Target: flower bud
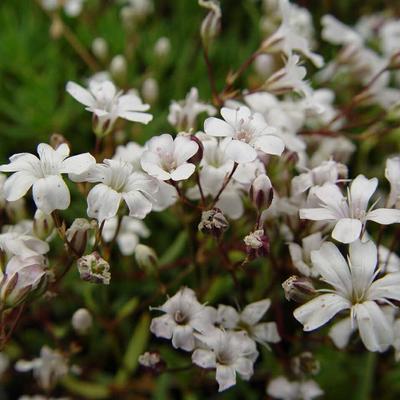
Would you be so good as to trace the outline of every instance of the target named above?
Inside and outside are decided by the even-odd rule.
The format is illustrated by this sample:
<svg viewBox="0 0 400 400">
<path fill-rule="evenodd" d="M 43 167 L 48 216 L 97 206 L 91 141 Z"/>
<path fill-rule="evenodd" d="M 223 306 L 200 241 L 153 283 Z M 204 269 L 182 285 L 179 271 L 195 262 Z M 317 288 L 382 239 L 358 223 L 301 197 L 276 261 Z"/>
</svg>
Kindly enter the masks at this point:
<svg viewBox="0 0 400 400">
<path fill-rule="evenodd" d="M 78 259 L 77 264 L 81 279 L 89 282 L 108 285 L 110 283 L 111 275 L 109 271 L 110 269 L 109 263 L 100 256 L 98 252 L 94 252 L 90 254 L 82 257 Z"/>
<path fill-rule="evenodd" d="M 12 257 L 6 266 L 4 275 L 2 277 L 0 285 L 0 308 L 16 307 L 21 303 L 27 300 L 29 296 L 34 294 L 34 291 L 38 290 L 44 287 L 47 283 L 46 260 L 43 256 L 38 255 L 25 258 L 17 256 Z"/>
<path fill-rule="evenodd" d="M 145 102 L 148 103 L 152 104 L 157 101 L 159 94 L 159 87 L 157 81 L 153 78 L 148 78 L 143 82 L 142 89 L 142 95 Z"/>
<path fill-rule="evenodd" d="M 194 164 L 199 164 L 203 157 L 204 147 L 203 143 L 201 141 L 198 137 L 194 135 L 190 135 L 190 139 L 195 142 L 198 146 L 198 149 L 197 152 L 187 161 Z"/>
<path fill-rule="evenodd" d="M 311 352 L 303 352 L 298 356 L 293 358 L 291 364 L 292 369 L 295 374 L 300 377 L 304 377 L 308 375 L 315 375 L 319 373 L 320 367 L 320 363 L 316 360 Z"/>
<path fill-rule="evenodd" d="M 267 175 L 263 174 L 259 174 L 254 180 L 250 188 L 249 193 L 250 200 L 257 209 L 257 210 L 261 211 L 268 208 L 273 200 L 273 191 L 271 182 Z"/>
<path fill-rule="evenodd" d="M 202 212 L 201 221 L 198 226 L 199 230 L 204 233 L 211 234 L 216 237 L 220 237 L 228 228 L 229 224 L 227 220 L 222 212 L 219 208 L 213 208 L 213 209 Z"/>
<path fill-rule="evenodd" d="M 49 144 L 50 142 L 51 147 L 52 147 L 56 150 L 60 145 L 66 143 L 70 148 L 70 145 L 68 141 L 66 140 L 64 136 L 58 133 L 53 133 L 50 137 Z"/>
<path fill-rule="evenodd" d="M 246 245 L 246 250 L 248 257 L 252 260 L 260 257 L 264 257 L 268 255 L 270 246 L 269 243 L 269 239 L 262 228 L 251 233 L 244 238 L 244 241 Z"/>
<path fill-rule="evenodd" d="M 296 302 L 301 303 L 305 302 L 311 299 L 315 295 L 316 291 L 312 283 L 309 279 L 304 277 L 300 277 L 293 275 L 283 282 L 282 286 L 284 290 L 286 299 L 290 301 L 292 300 Z"/>
<path fill-rule="evenodd" d="M 93 228 L 89 221 L 83 218 L 78 218 L 73 221 L 70 227 L 66 232 L 66 236 L 71 246 L 74 250 L 76 254 L 80 256 L 84 254 L 86 247 L 88 236 L 88 231 Z"/>
<path fill-rule="evenodd" d="M 46 240 L 52 233 L 54 229 L 54 222 L 51 216 L 51 215 L 46 214 L 40 210 L 38 209 L 35 213 L 33 223 L 33 232 L 35 236 L 42 240 Z"/>
<path fill-rule="evenodd" d="M 138 244 L 135 249 L 135 259 L 139 267 L 149 273 L 153 273 L 157 269 L 158 265 L 158 259 L 157 255 L 153 249 L 148 246 L 142 244 Z"/>
<path fill-rule="evenodd" d="M 92 326 L 93 322 L 93 318 L 89 311 L 85 308 L 81 308 L 77 310 L 76 310 L 72 317 L 71 323 L 72 322 L 73 329 L 80 335 L 86 335 Z"/>
<path fill-rule="evenodd" d="M 159 353 L 157 352 L 145 352 L 145 353 L 139 356 L 138 361 L 141 366 L 148 370 L 157 374 L 161 373 L 164 369 L 166 365 L 164 361 L 161 358 Z"/>
<path fill-rule="evenodd" d="M 155 44 L 154 48 L 154 52 L 155 54 L 158 58 L 162 59 L 166 58 L 169 54 L 171 50 L 171 44 L 169 38 L 165 37 L 160 37 Z"/>
<path fill-rule="evenodd" d="M 112 77 L 118 83 L 123 83 L 126 81 L 127 73 L 127 62 L 124 56 L 122 55 L 116 55 L 111 61 L 109 69 Z"/>
<path fill-rule="evenodd" d="M 108 50 L 108 45 L 104 38 L 98 37 L 93 40 L 92 45 L 92 51 L 95 56 L 100 60 L 104 62 L 105 61 L 107 60 L 109 51 Z"/>
<path fill-rule="evenodd" d="M 201 25 L 200 32 L 204 47 L 207 47 L 215 37 L 219 34 L 221 26 L 221 11 L 219 2 L 216 0 L 199 0 L 199 5 L 209 10 Z"/>
</svg>

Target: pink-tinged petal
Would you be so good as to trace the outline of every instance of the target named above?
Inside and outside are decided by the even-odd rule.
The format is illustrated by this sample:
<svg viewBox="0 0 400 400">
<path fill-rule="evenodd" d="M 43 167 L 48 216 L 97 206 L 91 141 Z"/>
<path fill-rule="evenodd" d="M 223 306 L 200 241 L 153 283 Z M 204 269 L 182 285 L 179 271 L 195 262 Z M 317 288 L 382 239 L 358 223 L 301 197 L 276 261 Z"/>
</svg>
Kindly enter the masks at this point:
<svg viewBox="0 0 400 400">
<path fill-rule="evenodd" d="M 172 338 L 172 344 L 174 348 L 178 348 L 187 351 L 192 351 L 195 346 L 195 339 L 193 335 L 193 330 L 191 326 L 187 325 L 177 325 L 174 330 Z"/>
<path fill-rule="evenodd" d="M 236 373 L 233 367 L 218 364 L 216 370 L 216 379 L 219 385 L 219 387 L 218 391 L 221 392 L 235 385 L 236 383 Z"/>
<path fill-rule="evenodd" d="M 225 152 L 228 158 L 238 163 L 246 163 L 254 161 L 257 157 L 257 152 L 253 147 L 246 143 L 242 141 L 238 140 L 231 140 L 226 147 Z"/>
<path fill-rule="evenodd" d="M 26 171 L 21 171 L 15 173 L 9 177 L 6 181 L 4 185 L 4 194 L 7 201 L 14 201 L 19 199 L 24 196 L 33 184 L 37 179 L 37 178 Z"/>
<path fill-rule="evenodd" d="M 396 223 L 400 223 L 400 210 L 396 209 L 395 209 L 379 208 L 381 209 L 377 209 L 373 210 L 367 214 L 367 220 L 369 220 L 385 225 Z"/>
<path fill-rule="evenodd" d="M 360 235 L 362 229 L 362 225 L 361 221 L 357 219 L 347 218 L 341 218 L 336 224 L 334 229 L 332 233 L 332 237 L 336 240 L 343 243 L 351 243 L 358 239 Z"/>
<path fill-rule="evenodd" d="M 358 326 L 361 338 L 364 344 L 369 351 L 376 352 L 374 351 L 382 352 L 388 349 L 388 347 L 393 343 L 393 329 L 391 325 L 380 307 L 373 301 L 367 301 L 363 303 L 354 305 L 354 311 Z"/>
<path fill-rule="evenodd" d="M 234 134 L 234 130 L 231 125 L 230 125 L 226 122 L 220 119 L 214 117 L 210 117 L 205 120 L 204 125 L 204 130 L 206 134 L 217 137 L 232 137 Z"/>
<path fill-rule="evenodd" d="M 173 171 L 170 174 L 172 180 L 177 181 L 185 180 L 187 179 L 194 173 L 195 169 L 195 165 L 190 163 L 183 163 Z"/>
<path fill-rule="evenodd" d="M 173 334 L 173 332 L 176 326 L 176 324 L 169 314 L 168 316 L 168 314 L 158 317 L 152 319 L 150 326 L 150 330 L 155 336 L 160 337 L 167 339 L 171 339 Z"/>
<path fill-rule="evenodd" d="M 33 198 L 38 209 L 47 214 L 51 214 L 55 210 L 62 210 L 67 209 L 70 204 L 70 195 L 68 187 L 60 176 L 56 175 L 51 175 L 36 181 L 33 185 Z"/>
<path fill-rule="evenodd" d="M 83 104 L 88 107 L 94 107 L 96 103 L 95 99 L 94 98 L 90 92 L 79 85 L 73 82 L 69 81 L 66 86 L 66 91 L 79 102 Z"/>
<path fill-rule="evenodd" d="M 333 325 L 329 332 L 329 336 L 337 348 L 342 349 L 346 347 L 349 341 L 351 335 L 354 331 L 356 327 L 352 326 L 351 317 L 342 320 L 338 322 Z"/>
<path fill-rule="evenodd" d="M 367 179 L 364 175 L 358 175 L 352 182 L 350 186 L 350 198 L 352 205 L 362 210 L 367 210 L 369 201 L 371 197 L 376 190 L 378 183 L 378 178 Z"/>
<path fill-rule="evenodd" d="M 215 354 L 213 351 L 202 349 L 197 349 L 193 352 L 192 357 L 192 362 L 202 368 L 208 369 L 211 368 L 215 368 L 216 366 L 216 359 Z"/>
<path fill-rule="evenodd" d="M 300 219 L 307 219 L 317 221 L 332 221 L 337 219 L 337 215 L 330 210 L 326 208 L 304 208 L 299 210 L 299 213 Z"/>
<path fill-rule="evenodd" d="M 333 293 L 329 293 L 317 297 L 296 309 L 293 314 L 298 321 L 303 324 L 304 331 L 311 331 L 316 329 L 327 323 L 330 320 L 338 313 L 343 310 L 351 308 L 351 303 L 343 297 Z"/>
<path fill-rule="evenodd" d="M 128 120 L 132 122 L 137 122 L 141 123 L 146 124 L 153 120 L 153 115 L 148 113 L 131 111 L 122 111 L 118 113 L 118 116 L 124 119 Z"/>
<path fill-rule="evenodd" d="M 68 158 L 63 161 L 60 173 L 66 173 L 75 174 L 79 175 L 85 173 L 88 169 L 96 164 L 96 159 L 89 153 L 84 153 L 79 155 L 73 156 Z"/>
<path fill-rule="evenodd" d="M 152 208 L 152 204 L 149 199 L 144 196 L 141 192 L 137 191 L 131 191 L 122 195 L 129 209 L 129 216 L 141 219 L 143 219 L 151 212 Z"/>
<path fill-rule="evenodd" d="M 195 155 L 199 148 L 198 144 L 194 141 L 187 137 L 182 136 L 178 136 L 174 142 L 174 152 L 173 156 L 176 161 L 178 166 L 186 161 L 194 155 Z"/>
<path fill-rule="evenodd" d="M 255 325 L 263 316 L 266 313 L 270 306 L 271 302 L 269 299 L 265 299 L 260 301 L 252 303 L 246 306 L 243 310 L 241 314 L 241 320 L 247 324 L 250 325 Z"/>
<path fill-rule="evenodd" d="M 327 242 L 322 244 L 321 249 L 311 252 L 311 258 L 313 267 L 322 277 L 325 281 L 340 291 L 347 293 L 351 293 L 352 289 L 352 283 L 350 271 L 346 261 L 336 246 L 333 243 Z"/>
<path fill-rule="evenodd" d="M 369 300 L 383 300 L 388 299 L 400 301 L 400 272 L 395 272 L 393 273 L 389 273 L 383 277 L 373 282 L 368 291 L 367 296 Z"/>
<path fill-rule="evenodd" d="M 92 218 L 96 218 L 100 223 L 105 220 L 113 217 L 117 214 L 120 204 L 121 198 L 121 194 L 115 191 L 109 187 L 103 184 L 98 184 L 92 188 L 88 195 L 87 200 L 88 205 L 87 212 L 88 216 Z"/>
<path fill-rule="evenodd" d="M 272 135 L 263 135 L 256 138 L 252 142 L 252 144 L 255 149 L 267 154 L 275 155 L 279 156 L 283 153 L 285 146 L 283 141 L 278 136 Z"/>
</svg>

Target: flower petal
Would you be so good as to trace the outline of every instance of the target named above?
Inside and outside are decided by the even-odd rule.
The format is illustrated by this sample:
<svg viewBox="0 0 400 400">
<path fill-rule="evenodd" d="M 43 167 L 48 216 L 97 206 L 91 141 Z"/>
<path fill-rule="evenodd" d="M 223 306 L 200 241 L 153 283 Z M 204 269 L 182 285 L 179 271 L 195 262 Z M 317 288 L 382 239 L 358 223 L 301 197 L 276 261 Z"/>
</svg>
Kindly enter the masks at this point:
<svg viewBox="0 0 400 400">
<path fill-rule="evenodd" d="M 327 221 L 336 220 L 337 217 L 335 213 L 334 213 L 330 210 L 326 208 L 304 208 L 299 210 L 299 213 L 300 219 L 307 219 L 317 221 Z"/>
<path fill-rule="evenodd" d="M 145 124 L 147 124 L 153 120 L 153 115 L 149 113 L 140 112 L 128 111 L 119 111 L 118 116 L 129 121 L 133 122 L 137 122 Z"/>
<path fill-rule="evenodd" d="M 127 193 L 123 193 L 122 195 L 129 209 L 129 216 L 141 219 L 144 219 L 148 213 L 150 213 L 152 209 L 152 204 L 149 199 L 144 196 L 141 192 L 133 190 Z"/>
<path fill-rule="evenodd" d="M 278 136 L 272 135 L 262 135 L 254 139 L 256 140 L 251 142 L 255 149 L 267 154 L 277 155 L 279 156 L 283 153 L 285 146 L 283 141 Z"/>
<path fill-rule="evenodd" d="M 269 308 L 271 303 L 270 299 L 265 299 L 260 301 L 252 303 L 246 306 L 243 310 L 241 314 L 241 320 L 247 324 L 251 325 L 255 325 L 263 316 L 267 311 Z"/>
<path fill-rule="evenodd" d="M 352 325 L 351 318 L 349 317 L 338 322 L 333 325 L 329 332 L 329 336 L 337 347 L 340 349 L 342 349 L 346 347 L 349 341 L 351 335 L 355 330 Z"/>
<path fill-rule="evenodd" d="M 219 390 L 217 391 L 221 392 L 236 384 L 236 373 L 234 368 L 229 366 L 218 364 L 216 370 L 216 379 L 219 385 Z"/>
<path fill-rule="evenodd" d="M 378 178 L 367 179 L 364 175 L 358 175 L 352 182 L 350 186 L 350 199 L 352 206 L 355 206 L 361 210 L 367 210 L 368 204 L 371 197 L 376 190 L 378 183 Z"/>
<path fill-rule="evenodd" d="M 87 200 L 88 205 L 87 212 L 88 216 L 97 219 L 100 223 L 105 220 L 113 217 L 117 214 L 120 204 L 121 198 L 121 194 L 115 191 L 109 187 L 103 184 L 98 184 L 92 188 L 88 195 Z"/>
<path fill-rule="evenodd" d="M 254 161 L 257 157 L 257 152 L 253 147 L 246 143 L 242 141 L 233 139 L 229 142 L 225 148 L 225 152 L 228 158 L 238 163 L 246 163 Z"/>
<path fill-rule="evenodd" d="M 370 211 L 367 215 L 367 220 L 369 220 L 385 225 L 396 223 L 400 223 L 400 210 L 396 209 L 395 209 L 379 208 L 381 209 L 377 209 Z"/>
<path fill-rule="evenodd" d="M 230 125 L 226 122 L 220 119 L 214 117 L 210 117 L 205 120 L 204 125 L 204 130 L 206 134 L 217 137 L 232 137 L 234 134 L 234 130 L 231 125 Z"/>
<path fill-rule="evenodd" d="M 192 357 L 192 362 L 202 368 L 215 368 L 216 366 L 216 359 L 215 354 L 213 351 L 202 349 L 197 349 L 193 352 Z"/>
<path fill-rule="evenodd" d="M 33 198 L 38 209 L 47 214 L 51 214 L 55 209 L 62 210 L 67 209 L 70 204 L 70 191 L 60 175 L 51 175 L 36 181 L 33 185 Z"/>
<path fill-rule="evenodd" d="M 362 229 L 362 225 L 361 221 L 357 219 L 347 218 L 341 218 L 336 224 L 334 229 L 332 233 L 332 237 L 336 240 L 343 243 L 349 243 L 353 242 L 359 238 Z"/>
<path fill-rule="evenodd" d="M 93 107 L 97 104 L 94 98 L 90 92 L 79 85 L 71 81 L 68 81 L 66 87 L 66 91 L 79 102 L 83 104 L 88 107 Z"/>
<path fill-rule="evenodd" d="M 340 311 L 350 308 L 351 306 L 349 301 L 341 296 L 333 293 L 329 293 L 317 297 L 296 309 L 293 314 L 298 321 L 303 324 L 304 331 L 312 331 L 322 326 L 335 316 Z"/>
<path fill-rule="evenodd" d="M 96 159 L 89 153 L 84 153 L 74 156 L 70 157 L 66 159 L 62 162 L 62 166 L 60 172 L 61 173 L 82 174 L 86 172 L 92 166 L 96 164 Z"/>
<path fill-rule="evenodd" d="M 37 179 L 37 178 L 30 174 L 26 171 L 19 171 L 10 176 L 6 181 L 3 188 L 5 197 L 8 201 L 14 201 L 19 199 L 24 196 L 33 184 Z"/>
<path fill-rule="evenodd" d="M 263 344 L 272 343 L 278 343 L 281 339 L 277 328 L 277 324 L 274 322 L 266 322 L 258 324 L 252 328 L 252 337 L 257 341 Z"/>
<path fill-rule="evenodd" d="M 193 330 L 191 326 L 187 325 L 177 325 L 174 330 L 172 338 L 172 344 L 174 348 L 178 348 L 187 351 L 192 351 L 195 346 L 195 340 L 193 334 Z"/>
<path fill-rule="evenodd" d="M 170 315 L 166 314 L 159 317 L 153 318 L 150 325 L 150 330 L 155 336 L 160 337 L 167 339 L 171 339 L 173 334 L 174 328 L 176 327 L 176 323 L 173 320 Z"/>
<path fill-rule="evenodd" d="M 368 291 L 367 296 L 369 300 L 381 300 L 390 299 L 400 301 L 400 272 L 395 272 L 393 273 L 389 273 L 383 277 L 373 282 Z"/>
<path fill-rule="evenodd" d="M 195 165 L 190 163 L 183 163 L 170 173 L 171 179 L 175 181 L 179 181 L 188 179 L 194 172 L 195 170 Z"/>
</svg>

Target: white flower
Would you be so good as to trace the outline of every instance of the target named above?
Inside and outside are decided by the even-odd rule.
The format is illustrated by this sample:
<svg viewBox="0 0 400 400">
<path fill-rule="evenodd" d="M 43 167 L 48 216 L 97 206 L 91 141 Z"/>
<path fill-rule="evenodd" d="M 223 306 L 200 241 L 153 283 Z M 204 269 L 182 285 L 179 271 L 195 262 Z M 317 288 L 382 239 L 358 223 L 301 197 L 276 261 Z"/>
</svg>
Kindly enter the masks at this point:
<svg viewBox="0 0 400 400">
<path fill-rule="evenodd" d="M 71 322 L 74 329 L 78 334 L 83 335 L 87 334 L 93 324 L 93 318 L 90 312 L 85 308 L 79 308 L 79 309 L 75 311 L 72 317 Z"/>
<path fill-rule="evenodd" d="M 330 15 L 324 15 L 321 20 L 322 28 L 322 38 L 326 41 L 332 44 L 339 45 L 349 45 L 362 46 L 363 39 L 359 33 L 355 30 L 349 27 L 338 20 L 334 16 Z"/>
<path fill-rule="evenodd" d="M 83 6 L 83 4 L 85 0 L 42 0 L 42 5 L 45 9 L 49 11 L 53 11 L 57 9 L 58 7 L 63 6 L 65 13 L 70 17 L 76 17 L 81 13 Z"/>
<path fill-rule="evenodd" d="M 390 185 L 390 193 L 387 202 L 387 207 L 391 207 L 395 206 L 397 209 L 397 205 L 400 205 L 400 157 L 387 158 L 386 162 L 385 177 L 389 181 Z"/>
<path fill-rule="evenodd" d="M 307 38 L 301 35 L 296 27 L 293 23 L 296 19 L 292 17 L 292 14 L 298 13 L 298 10 L 291 5 L 288 0 L 280 0 L 279 5 L 280 13 L 282 17 L 282 22 L 277 31 L 263 42 L 262 47 L 267 51 L 274 51 L 279 50 L 286 54 L 288 58 L 293 51 L 301 52 L 300 53 L 311 60 L 315 66 L 319 68 L 323 66 L 324 62 L 322 57 L 315 53 L 311 52 L 309 42 Z"/>
<path fill-rule="evenodd" d="M 371 210 L 373 206 L 368 210 L 368 203 L 371 197 L 377 188 L 378 182 L 377 178 L 367 179 L 364 175 L 359 175 L 351 183 L 347 199 L 343 196 L 339 188 L 335 184 L 328 183 L 316 188 L 314 192 L 317 198 L 320 202 L 320 208 L 304 208 L 300 209 L 300 218 L 318 221 L 331 221 L 336 223 L 332 233 L 332 237 L 337 240 L 344 243 L 350 243 L 359 238 L 363 230 L 367 221 L 370 220 L 385 225 L 400 222 L 400 210 L 382 208 Z"/>
<path fill-rule="evenodd" d="M 390 303 L 390 300 L 400 300 L 400 273 L 390 273 L 377 280 L 377 250 L 375 244 L 371 241 L 365 242 L 357 241 L 350 244 L 349 249 L 349 259 L 348 263 L 333 243 L 324 243 L 320 250 L 314 251 L 311 255 L 313 266 L 321 276 L 321 279 L 330 285 L 332 289 L 321 290 L 327 293 L 318 296 L 312 300 L 296 309 L 294 313 L 295 318 L 304 325 L 304 331 L 311 331 L 320 327 L 329 321 L 338 313 L 345 310 L 350 310 L 350 320 L 342 326 L 336 334 L 344 335 L 349 334 L 356 321 L 363 343 L 369 351 L 385 351 L 393 341 L 393 330 L 380 305 L 382 303 Z"/>
<path fill-rule="evenodd" d="M 326 182 L 334 184 L 337 183 L 339 179 L 347 178 L 347 167 L 343 164 L 338 163 L 332 160 L 322 162 L 319 166 L 318 166 L 306 172 L 294 177 L 291 182 L 291 186 L 293 195 L 297 195 L 306 191 L 310 188 L 314 186 L 323 186 Z"/>
<path fill-rule="evenodd" d="M 240 312 L 231 306 L 219 305 L 217 312 L 217 322 L 227 329 L 232 330 L 243 330 L 254 340 L 268 347 L 268 343 L 277 343 L 281 339 L 275 322 L 260 322 L 264 315 L 269 309 L 271 302 L 268 298 L 260 301 L 249 304 Z"/>
<path fill-rule="evenodd" d="M 15 369 L 20 372 L 26 372 L 32 370 L 35 378 L 43 390 L 51 390 L 61 378 L 68 374 L 69 368 L 65 359 L 61 353 L 56 350 L 53 350 L 46 346 L 42 346 L 40 353 L 40 358 L 33 359 L 32 361 L 21 360 L 16 363 Z"/>
<path fill-rule="evenodd" d="M 196 125 L 196 119 L 198 115 L 204 112 L 211 116 L 216 115 L 216 109 L 212 106 L 203 102 L 199 101 L 198 90 L 194 86 L 187 95 L 185 99 L 181 101 L 173 101 L 169 107 L 168 122 L 179 130 L 185 131 L 189 131 L 191 129 L 195 129 Z"/>
<path fill-rule="evenodd" d="M 170 134 L 163 134 L 152 138 L 146 144 L 146 150 L 143 154 L 141 160 L 141 165 L 144 171 L 158 179 L 165 181 L 170 180 L 178 181 L 187 179 L 195 172 L 195 165 L 187 161 L 195 155 L 199 148 L 196 142 L 185 136 L 179 136 L 174 139 Z"/>
<path fill-rule="evenodd" d="M 96 164 L 89 172 L 84 179 L 90 182 L 101 182 L 93 187 L 89 193 L 87 198 L 88 206 L 87 213 L 89 217 L 95 218 L 100 222 L 113 217 L 117 214 L 121 201 L 124 200 L 129 208 L 129 216 L 142 219 L 152 210 L 152 197 L 156 192 L 158 188 L 157 183 L 149 176 L 140 172 L 134 172 L 132 165 L 122 161 L 105 159 L 102 164 Z"/>
<path fill-rule="evenodd" d="M 186 288 L 182 288 L 172 297 L 165 302 L 162 306 L 151 309 L 162 311 L 166 314 L 153 319 L 150 326 L 150 331 L 156 336 L 168 339 L 172 339 L 172 344 L 175 348 L 179 348 L 188 351 L 192 351 L 195 346 L 195 341 L 194 332 L 206 333 L 212 329 L 215 318 L 216 311 L 211 307 L 205 306 L 199 303 L 193 290 Z"/>
<path fill-rule="evenodd" d="M 118 228 L 118 218 L 114 217 L 106 220 L 103 227 L 102 235 L 104 242 L 111 242 L 117 233 L 116 241 L 122 254 L 126 256 L 133 254 L 137 245 L 139 242 L 139 238 L 147 238 L 150 234 L 150 232 L 144 223 L 139 219 L 126 216 L 123 216 Z"/>
<path fill-rule="evenodd" d="M 86 110 L 94 113 L 98 120 L 96 126 L 96 133 L 104 135 L 111 131 L 118 117 L 131 121 L 146 124 L 152 120 L 153 116 L 148 113 L 144 113 L 151 107 L 147 104 L 144 104 L 140 98 L 135 93 L 129 93 L 123 94 L 122 91 L 117 92 L 115 85 L 110 81 L 105 81 L 101 82 L 90 80 L 88 90 L 73 82 L 69 81 L 66 86 L 67 92 L 79 102 L 86 106 Z"/>
<path fill-rule="evenodd" d="M 316 382 L 312 380 L 293 381 L 289 381 L 286 377 L 280 376 L 270 381 L 268 385 L 267 390 L 268 395 L 278 399 L 287 400 L 311 400 L 324 394 L 322 390 Z"/>
<path fill-rule="evenodd" d="M 276 129 L 268 126 L 261 114 L 257 113 L 252 113 L 248 107 L 243 106 L 235 110 L 224 107 L 220 110 L 223 120 L 213 117 L 207 118 L 204 124 L 204 130 L 206 134 L 217 137 L 226 137 L 231 140 L 226 146 L 226 154 L 234 161 L 238 163 L 245 163 L 253 161 L 257 158 L 257 150 L 266 154 L 281 155 L 284 149 L 284 143 L 279 137 L 275 135 Z"/>
<path fill-rule="evenodd" d="M 399 45 L 400 37 L 400 22 L 397 18 L 392 20 L 385 22 L 379 32 L 381 43 L 382 50 L 386 57 L 390 57 L 400 51 L 400 43 Z"/>
<path fill-rule="evenodd" d="M 255 343 L 245 332 L 239 332 L 225 331 L 216 328 L 202 335 L 195 334 L 196 337 L 206 348 L 198 348 L 193 352 L 192 357 L 193 363 L 203 368 L 216 368 L 216 379 L 219 385 L 219 392 L 223 391 L 236 384 L 236 373 L 244 380 L 249 380 L 253 374 L 253 365 L 258 356 L 258 354 Z"/>
<path fill-rule="evenodd" d="M 5 252 L 9 255 L 16 255 L 25 258 L 34 256 L 38 255 L 42 255 L 46 254 L 49 250 L 49 244 L 29 234 L 28 232 L 24 233 L 14 231 L 11 231 L 0 234 L 0 249 Z"/>
<path fill-rule="evenodd" d="M 4 192 L 8 201 L 14 201 L 23 197 L 32 186 L 33 198 L 37 207 L 45 213 L 49 214 L 57 209 L 64 210 L 70 205 L 70 191 L 60 175 L 64 173 L 73 174 L 81 174 L 88 170 L 95 162 L 94 157 L 87 153 L 69 157 L 69 148 L 67 144 L 62 144 L 55 150 L 47 144 L 41 143 L 37 148 L 39 158 L 32 154 L 28 153 L 22 153 L 16 154 L 10 157 L 10 163 L 5 165 L 0 165 L 0 171 L 7 172 L 15 172 L 7 180 L 4 185 Z"/>
<path fill-rule="evenodd" d="M 321 232 L 317 232 L 302 239 L 302 246 L 296 243 L 292 242 L 288 244 L 289 248 L 290 257 L 295 268 L 305 276 L 315 276 L 319 274 L 311 267 L 311 253 L 315 250 L 319 250 L 323 242 Z"/>
</svg>

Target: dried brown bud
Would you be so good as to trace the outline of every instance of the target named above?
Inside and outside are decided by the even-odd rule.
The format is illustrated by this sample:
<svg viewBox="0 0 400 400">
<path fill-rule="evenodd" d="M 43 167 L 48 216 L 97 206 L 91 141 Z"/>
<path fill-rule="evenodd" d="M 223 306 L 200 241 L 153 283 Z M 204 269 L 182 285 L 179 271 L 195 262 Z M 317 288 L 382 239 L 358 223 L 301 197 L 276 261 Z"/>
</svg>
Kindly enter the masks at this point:
<svg viewBox="0 0 400 400">
<path fill-rule="evenodd" d="M 268 236 L 267 236 L 262 228 L 251 233 L 244 238 L 244 241 L 246 245 L 246 251 L 249 259 L 253 260 L 258 258 L 268 256 L 269 252 L 270 245 Z"/>
<path fill-rule="evenodd" d="M 190 138 L 193 141 L 198 145 L 198 149 L 196 153 L 187 161 L 194 164 L 199 164 L 203 157 L 204 148 L 203 144 L 199 138 L 194 135 L 191 135 Z"/>
<path fill-rule="evenodd" d="M 285 280 L 282 285 L 284 290 L 286 299 L 290 301 L 292 300 L 296 302 L 301 303 L 305 302 L 309 300 L 313 297 L 316 291 L 311 281 L 307 278 L 294 275 Z"/>
<path fill-rule="evenodd" d="M 201 221 L 198 226 L 199 230 L 204 233 L 211 234 L 216 237 L 220 236 L 228 229 L 229 225 L 227 220 L 222 212 L 219 208 L 213 208 L 213 209 L 205 211 L 202 214 Z"/>
<path fill-rule="evenodd" d="M 111 275 L 109 271 L 110 267 L 108 262 L 101 257 L 98 252 L 94 252 L 86 256 L 81 257 L 77 262 L 80 275 L 81 279 L 87 281 L 94 283 L 106 284 L 107 285 L 110 283 Z"/>
</svg>

